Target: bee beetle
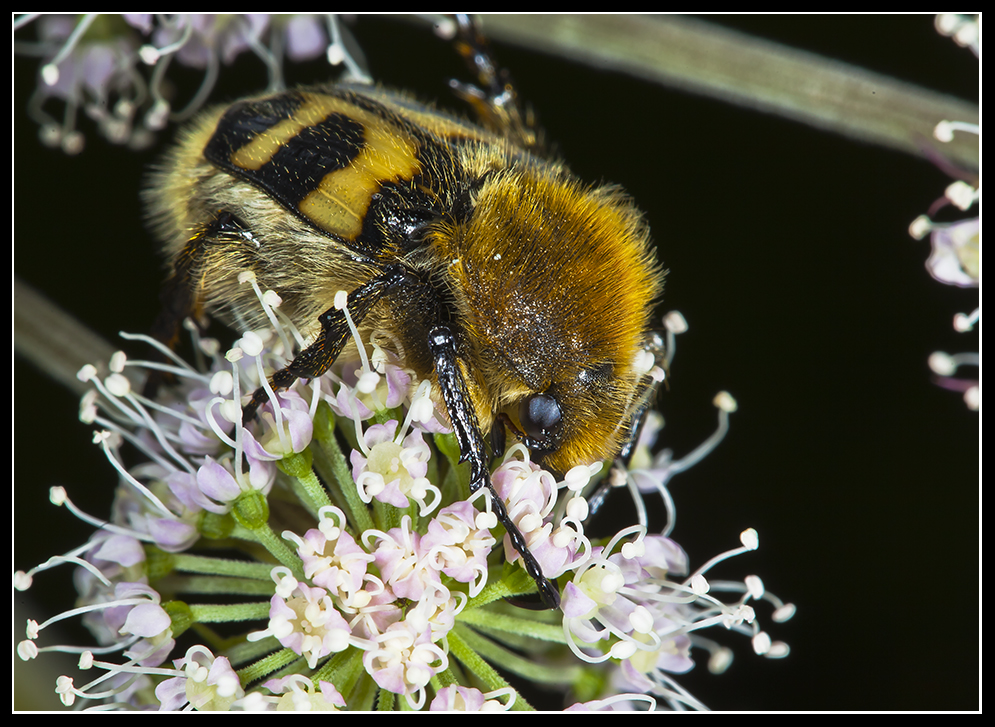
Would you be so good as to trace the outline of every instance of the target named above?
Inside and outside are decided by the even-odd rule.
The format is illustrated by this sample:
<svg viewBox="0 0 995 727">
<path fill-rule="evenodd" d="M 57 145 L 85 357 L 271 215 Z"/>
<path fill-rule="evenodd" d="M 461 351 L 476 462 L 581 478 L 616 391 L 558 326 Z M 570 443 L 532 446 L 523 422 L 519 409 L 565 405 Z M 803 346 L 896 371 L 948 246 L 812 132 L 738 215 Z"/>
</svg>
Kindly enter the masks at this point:
<svg viewBox="0 0 995 727">
<path fill-rule="evenodd" d="M 470 21 L 460 17 L 456 45 L 485 88 L 452 82 L 455 93 L 470 103 L 478 120 L 476 125 L 393 91 L 358 83 L 319 85 L 248 99 L 202 115 L 154 177 L 147 199 L 171 267 L 159 329 L 162 339 L 190 311 L 207 310 L 230 320 L 252 318 L 257 302 L 253 292 L 237 282 L 240 273 L 251 270 L 262 287 L 279 293 L 283 309 L 311 343 L 269 380 L 274 390 L 326 373 L 351 336 L 344 313 L 332 304 L 338 290 L 348 291 L 348 311 L 365 341 L 373 331 L 386 332 L 403 367 L 432 382 L 432 397 L 448 417 L 464 460 L 470 463 L 472 492 L 488 487 L 494 509 L 548 608 L 558 607 L 559 591 L 545 576 L 491 484 L 484 436 L 507 426 L 545 468 L 559 473 L 627 452 L 653 387 L 637 357 L 651 345 L 650 318 L 663 278 L 643 215 L 618 187 L 585 185 L 560 162 L 543 156 L 539 129 L 520 103 L 507 74 L 492 63 L 483 39 Z M 261 387 L 242 409 L 247 422 L 268 397 Z"/>
</svg>

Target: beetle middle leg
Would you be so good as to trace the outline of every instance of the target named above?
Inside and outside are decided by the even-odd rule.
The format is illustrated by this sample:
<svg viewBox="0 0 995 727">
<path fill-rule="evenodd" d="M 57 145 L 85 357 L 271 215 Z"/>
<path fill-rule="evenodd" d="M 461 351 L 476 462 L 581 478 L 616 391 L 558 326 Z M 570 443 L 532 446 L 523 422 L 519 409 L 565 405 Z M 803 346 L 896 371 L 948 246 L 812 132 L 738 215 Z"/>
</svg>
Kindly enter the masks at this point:
<svg viewBox="0 0 995 727">
<path fill-rule="evenodd" d="M 335 361 L 345 346 L 351 333 L 344 311 L 333 307 L 319 316 L 321 331 L 315 341 L 296 356 L 288 365 L 271 375 L 269 382 L 273 389 L 286 389 L 300 378 L 317 378 L 324 374 Z M 349 312 L 357 326 L 381 298 L 390 291 L 409 282 L 411 275 L 400 264 L 386 266 L 382 273 L 350 293 L 348 299 Z M 255 390 L 249 403 L 244 406 L 242 412 L 244 422 L 250 421 L 255 415 L 259 407 L 266 402 L 268 395 L 265 387 L 261 386 Z"/>
</svg>

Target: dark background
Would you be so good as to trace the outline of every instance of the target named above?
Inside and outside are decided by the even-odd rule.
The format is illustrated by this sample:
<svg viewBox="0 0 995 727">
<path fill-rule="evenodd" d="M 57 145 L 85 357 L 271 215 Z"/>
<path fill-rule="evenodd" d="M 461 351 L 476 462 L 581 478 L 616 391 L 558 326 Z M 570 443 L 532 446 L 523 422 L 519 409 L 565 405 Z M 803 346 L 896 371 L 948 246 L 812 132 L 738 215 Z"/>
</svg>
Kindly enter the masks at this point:
<svg viewBox="0 0 995 727">
<path fill-rule="evenodd" d="M 712 572 L 718 578 L 760 574 L 768 589 L 799 606 L 793 622 L 772 625 L 768 609 L 758 608 L 765 630 L 792 646 L 791 657 L 778 661 L 757 658 L 744 637 L 712 630 L 705 635 L 734 647 L 736 659 L 725 675 L 712 676 L 702 664 L 677 680 L 714 710 L 975 710 L 979 703 L 979 419 L 955 394 L 932 385 L 926 362 L 930 352 L 978 350 L 978 335 L 953 332 L 952 315 L 975 308 L 978 295 L 932 281 L 923 266 L 930 246 L 907 237 L 907 225 L 936 199 L 951 180 L 925 160 L 851 141 L 791 122 L 495 43 L 497 58 L 509 68 L 564 156 L 582 178 L 622 183 L 645 210 L 669 272 L 662 310 L 679 309 L 688 321 L 661 405 L 668 422 L 662 440 L 681 457 L 711 433 L 716 423 L 712 395 L 725 388 L 740 402 L 729 436 L 713 455 L 670 483 L 678 514 L 674 538 L 686 548 L 693 567 L 734 546 L 746 526 L 759 530 L 761 548 Z M 109 340 L 119 331 L 146 331 L 156 312 L 160 265 L 141 220 L 137 196 L 143 170 L 157 155 L 113 148 L 89 132 L 86 151 L 74 159 L 41 146 L 24 107 L 37 73 L 33 60 L 17 58 L 14 94 L 14 271 Z M 47 503 L 48 487 L 61 483 L 90 513 L 105 515 L 117 477 L 76 418 L 76 400 L 19 360 L 14 361 L 14 568 L 26 568 L 82 542 L 90 530 Z M 747 16 L 711 20 L 976 102 L 979 61 L 934 31 L 932 16 L 787 17 Z M 448 47 L 425 30 L 384 18 L 360 18 L 355 30 L 377 79 L 448 103 L 446 78 L 465 75 Z M 41 576 L 29 594 L 15 594 L 15 603 L 36 598 L 27 615 L 46 619 L 56 603 L 71 604 L 70 573 L 65 569 Z M 223 71 L 216 101 L 255 91 L 266 79 L 257 60 L 246 59 Z M 328 70 L 320 62 L 287 74 L 291 83 L 326 79 Z M 55 675 L 19 679 L 18 694 L 31 684 L 48 693 Z M 174 65 L 170 78 L 200 82 Z M 12 640 L 24 638 L 20 613 Z"/>
</svg>

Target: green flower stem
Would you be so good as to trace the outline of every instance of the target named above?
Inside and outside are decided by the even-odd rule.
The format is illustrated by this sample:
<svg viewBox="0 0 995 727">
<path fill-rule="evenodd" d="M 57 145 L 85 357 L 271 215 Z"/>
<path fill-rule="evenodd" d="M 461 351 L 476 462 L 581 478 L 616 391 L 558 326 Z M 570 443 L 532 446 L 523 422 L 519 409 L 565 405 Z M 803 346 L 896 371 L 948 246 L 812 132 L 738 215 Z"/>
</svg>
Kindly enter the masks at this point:
<svg viewBox="0 0 995 727">
<path fill-rule="evenodd" d="M 377 529 L 386 532 L 399 524 L 399 516 L 397 516 L 397 508 L 391 505 L 382 502 L 374 498 L 371 503 L 373 515 L 374 524 Z"/>
<path fill-rule="evenodd" d="M 272 582 L 271 573 L 272 565 L 254 562 L 208 557 L 183 553 L 172 554 L 174 570 L 183 572 L 210 575 L 220 575 L 264 581 L 271 586 Z"/>
<path fill-rule="evenodd" d="M 182 579 L 177 585 L 175 590 L 185 593 L 210 594 L 233 594 L 241 596 L 247 596 L 256 595 L 266 597 L 272 596 L 274 588 L 272 579 L 265 581 L 237 578 L 202 576 L 194 576 Z"/>
<path fill-rule="evenodd" d="M 453 502 L 468 498 L 462 495 L 464 491 L 468 492 L 468 488 L 464 487 L 462 467 L 449 466 L 440 487 L 440 491 L 444 502 Z"/>
<path fill-rule="evenodd" d="M 303 453 L 288 455 L 277 462 L 277 466 L 284 472 L 294 478 L 293 484 L 295 492 L 301 500 L 308 508 L 313 516 L 317 518 L 318 510 L 323 507 L 332 505 L 329 495 L 312 469 L 312 453 L 309 447 Z"/>
<path fill-rule="evenodd" d="M 473 650 L 475 656 L 499 664 L 505 669 L 534 682 L 550 684 L 570 684 L 581 676 L 583 669 L 579 667 L 553 667 L 537 664 L 520 656 L 475 632 L 467 626 L 457 623 L 455 630 L 464 641 L 466 647 Z M 454 651 L 451 632 L 449 636 L 450 647 Z"/>
<path fill-rule="evenodd" d="M 364 712 L 368 712 L 372 710 L 374 705 L 374 701 L 380 689 L 374 680 L 364 673 L 362 678 L 357 681 L 353 690 L 348 695 L 347 704 L 350 711 Z M 406 700 L 402 700 L 401 704 L 406 704 Z"/>
<path fill-rule="evenodd" d="M 496 612 L 486 608 L 479 608 L 468 611 L 464 610 L 459 617 L 459 621 L 485 631 L 493 633 L 509 633 L 549 642 L 565 644 L 566 638 L 561 625 L 541 623 L 531 619 L 521 618 Z"/>
<path fill-rule="evenodd" d="M 447 636 L 450 652 L 458 660 L 473 674 L 484 683 L 489 691 L 511 687 L 508 683 L 479 655 L 472 644 L 486 642 L 483 646 L 487 647 L 487 640 L 474 633 L 469 627 L 456 623 L 455 627 Z M 534 711 L 533 707 L 519 694 L 513 709 L 528 711 Z"/>
<path fill-rule="evenodd" d="M 377 703 L 377 711 L 394 711 L 395 695 L 391 692 L 381 689 L 378 694 Z"/>
<path fill-rule="evenodd" d="M 372 502 L 374 522 L 377 528 L 385 532 L 401 526 L 402 519 L 406 514 L 412 519 L 412 528 L 416 528 L 415 524 L 419 522 L 418 515 L 419 507 L 417 503 L 413 503 L 406 508 L 399 508 L 388 503 L 383 503 L 374 498 Z"/>
<path fill-rule="evenodd" d="M 190 604 L 190 609 L 197 623 L 220 623 L 256 620 L 268 620 L 270 606 L 269 601 L 254 603 L 228 604 Z"/>
<path fill-rule="evenodd" d="M 446 687 L 455 685 L 459 686 L 460 684 L 453 673 L 451 669 L 447 667 L 446 669 L 438 673 L 431 678 L 430 682 L 435 691 L 437 692 Z"/>
<path fill-rule="evenodd" d="M 218 634 L 206 624 L 195 623 L 190 626 L 190 631 L 195 634 L 200 643 L 206 646 L 214 653 L 219 655 L 223 654 L 229 658 L 233 666 L 237 664 L 228 654 L 226 650 L 233 646 L 236 640 L 245 636 L 237 636 L 226 639 Z M 260 654 L 255 657 L 258 658 L 263 655 Z M 178 634 L 174 633 L 174 639 Z M 269 653 L 270 649 L 265 653 Z"/>
<path fill-rule="evenodd" d="M 435 434 L 434 439 L 437 450 L 444 455 L 449 465 L 440 489 L 444 501 L 449 502 L 468 499 L 470 494 L 469 489 L 469 463 L 459 463 L 460 451 L 453 434 Z"/>
<path fill-rule="evenodd" d="M 285 648 L 266 656 L 248 666 L 237 671 L 240 680 L 243 685 L 261 679 L 286 666 L 298 660 L 303 662 L 303 658 L 289 649 Z"/>
<path fill-rule="evenodd" d="M 376 424 L 384 425 L 391 421 L 396 421 L 400 424 L 404 421 L 405 415 L 403 407 L 398 407 L 386 409 L 379 409 L 379 404 L 375 407 L 374 416 L 374 420 Z"/>
<path fill-rule="evenodd" d="M 252 642 L 245 640 L 243 636 L 234 636 L 236 643 L 229 644 L 218 650 L 224 652 L 234 666 L 253 663 L 280 650 L 281 646 L 275 637 L 267 637 L 258 641 Z"/>
<path fill-rule="evenodd" d="M 250 490 L 241 493 L 232 504 L 231 515 L 236 524 L 231 533 L 232 537 L 247 539 L 261 544 L 280 563 L 290 569 L 298 580 L 304 580 L 303 566 L 295 551 L 276 535 L 268 523 L 270 513 L 267 499 L 260 491 Z"/>
<path fill-rule="evenodd" d="M 296 553 L 287 546 L 273 531 L 267 523 L 252 529 L 237 526 L 232 533 L 232 537 L 239 538 L 261 544 L 281 564 L 290 569 L 297 580 L 304 580 L 303 565 Z"/>
<path fill-rule="evenodd" d="M 328 479 L 334 480 L 342 497 L 349 522 L 356 530 L 356 535 L 374 528 L 374 523 L 366 504 L 361 499 L 351 473 L 351 469 L 334 436 L 334 430 L 319 426 L 316 419 L 314 432 L 321 454 L 319 465 L 325 465 L 328 470 L 323 467 L 318 471 Z"/>
<path fill-rule="evenodd" d="M 535 583 L 523 568 L 516 566 L 510 566 L 507 570 L 502 566 L 494 566 L 489 569 L 487 584 L 477 596 L 469 600 L 458 620 L 462 620 L 464 614 L 471 610 L 500 599 L 538 592 Z"/>
<path fill-rule="evenodd" d="M 329 494 L 332 504 L 348 515 L 350 511 L 350 507 L 346 501 L 340 487 L 336 486 L 338 482 L 332 460 L 328 455 L 326 448 L 316 439 L 317 445 L 311 445 L 314 472 L 324 484 Z"/>
<path fill-rule="evenodd" d="M 432 456 L 428 459 L 426 477 L 432 483 L 441 483 L 439 471 L 439 466 L 440 458 L 437 453 L 433 448 Z M 425 532 L 429 521 L 433 518 L 437 511 L 423 517 L 418 514 L 417 508 L 414 514 L 416 525 L 419 532 Z M 443 496 L 442 503 L 455 502 L 452 500 L 446 500 Z"/>
<path fill-rule="evenodd" d="M 351 647 L 334 655 L 323 664 L 319 668 L 312 677 L 312 681 L 316 684 L 322 680 L 328 681 L 334 684 L 342 696 L 350 694 L 355 687 L 358 679 L 366 673 L 363 664 L 363 651 L 355 647 Z"/>
</svg>

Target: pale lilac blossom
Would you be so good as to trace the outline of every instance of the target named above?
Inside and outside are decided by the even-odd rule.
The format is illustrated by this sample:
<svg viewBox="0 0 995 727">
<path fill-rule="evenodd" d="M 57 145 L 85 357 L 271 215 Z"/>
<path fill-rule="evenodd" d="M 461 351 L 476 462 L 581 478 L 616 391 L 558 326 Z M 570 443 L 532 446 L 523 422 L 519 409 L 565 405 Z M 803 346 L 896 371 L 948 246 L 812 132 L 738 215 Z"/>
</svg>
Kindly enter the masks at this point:
<svg viewBox="0 0 995 727">
<path fill-rule="evenodd" d="M 375 540 L 374 561 L 385 583 L 396 597 L 419 601 L 427 589 L 443 588 L 439 572 L 434 566 L 421 544 L 421 536 L 417 531 L 413 531 L 411 517 L 404 515 L 400 528 L 394 528 L 386 533 L 375 531 L 367 531 L 363 537 L 364 544 L 370 547 L 370 542 Z"/>
<path fill-rule="evenodd" d="M 262 685 L 275 696 L 267 699 L 267 703 L 276 711 L 335 711 L 346 706 L 346 701 L 330 681 L 320 680 L 317 689 L 310 679 L 298 674 L 293 674 L 286 677 L 269 680 Z"/>
<path fill-rule="evenodd" d="M 177 711 L 186 704 L 199 711 L 229 711 L 235 702 L 244 697 L 245 693 L 233 668 L 226 657 L 216 657 L 203 647 L 192 647 L 183 658 L 173 661 L 176 668 L 184 674 L 164 681 L 156 687 L 156 695 L 161 701 L 161 711 Z"/>
<path fill-rule="evenodd" d="M 432 642 L 431 631 L 427 628 L 416 630 L 407 620 L 393 624 L 376 639 L 378 648 L 365 652 L 364 663 L 368 671 L 379 686 L 397 694 L 414 695 L 412 708 L 419 709 L 425 704 L 425 687 L 436 673 L 448 667 L 448 659 L 444 651 Z"/>
<path fill-rule="evenodd" d="M 351 633 L 348 625 L 340 612 L 335 609 L 330 595 L 325 589 L 298 582 L 288 596 L 274 595 L 271 599 L 269 624 L 265 632 L 255 632 L 249 636 L 250 640 L 258 640 L 267 636 L 273 636 L 285 647 L 305 657 L 310 668 L 316 668 L 319 658 L 342 651 L 349 647 Z"/>
<path fill-rule="evenodd" d="M 419 504 L 421 516 L 433 511 L 441 499 L 441 493 L 426 477 L 431 450 L 419 432 L 412 432 L 402 439 L 397 433 L 398 421 L 392 420 L 382 425 L 378 424 L 367 427 L 363 437 L 362 452 L 355 450 L 351 453 L 353 477 L 365 502 L 375 499 L 405 509 L 409 503 L 409 498 Z M 433 496 L 431 502 L 426 501 L 429 495 Z"/>
<path fill-rule="evenodd" d="M 513 706 L 515 693 L 510 690 L 501 690 L 485 693 L 475 688 L 452 685 L 438 691 L 430 706 L 430 711 L 483 712 L 499 712 L 508 711 Z M 496 697 L 508 695 L 508 701 L 503 703 Z"/>
</svg>

